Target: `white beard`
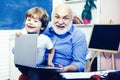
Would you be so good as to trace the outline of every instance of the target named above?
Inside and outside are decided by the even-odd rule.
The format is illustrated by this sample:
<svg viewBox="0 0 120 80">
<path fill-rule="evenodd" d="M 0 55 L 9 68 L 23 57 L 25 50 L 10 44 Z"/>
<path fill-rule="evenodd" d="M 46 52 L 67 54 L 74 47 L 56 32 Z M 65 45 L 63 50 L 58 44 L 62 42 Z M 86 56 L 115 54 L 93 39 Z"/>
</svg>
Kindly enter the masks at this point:
<svg viewBox="0 0 120 80">
<path fill-rule="evenodd" d="M 57 26 L 57 24 L 52 23 L 53 29 L 54 30 L 56 34 L 60 35 L 64 34 L 68 31 L 70 30 L 72 24 L 72 20 L 68 26 L 63 25 L 61 25 L 66 27 L 62 29 L 62 30 L 57 28 L 56 24 Z"/>
</svg>

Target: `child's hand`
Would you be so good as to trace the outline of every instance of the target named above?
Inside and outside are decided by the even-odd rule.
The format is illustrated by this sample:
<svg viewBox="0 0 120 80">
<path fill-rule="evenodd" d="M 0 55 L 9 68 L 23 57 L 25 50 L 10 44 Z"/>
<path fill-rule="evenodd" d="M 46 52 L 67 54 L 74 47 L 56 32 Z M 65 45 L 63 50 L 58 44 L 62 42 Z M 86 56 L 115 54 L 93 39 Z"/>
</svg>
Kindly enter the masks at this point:
<svg viewBox="0 0 120 80">
<path fill-rule="evenodd" d="M 54 64 L 52 63 L 48 63 L 48 66 L 53 67 L 54 67 Z"/>
<path fill-rule="evenodd" d="M 16 37 L 18 37 L 23 33 L 19 32 L 17 32 L 15 33 Z"/>
</svg>

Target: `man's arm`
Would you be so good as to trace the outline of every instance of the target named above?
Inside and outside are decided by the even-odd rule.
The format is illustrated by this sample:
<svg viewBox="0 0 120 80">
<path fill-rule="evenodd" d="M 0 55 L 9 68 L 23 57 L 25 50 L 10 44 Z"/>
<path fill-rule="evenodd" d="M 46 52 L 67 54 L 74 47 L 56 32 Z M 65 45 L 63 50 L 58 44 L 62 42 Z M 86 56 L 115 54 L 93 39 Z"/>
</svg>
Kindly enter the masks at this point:
<svg viewBox="0 0 120 80">
<path fill-rule="evenodd" d="M 70 65 L 66 66 L 64 66 L 62 72 L 71 71 L 84 71 L 85 65 L 86 56 L 88 52 L 87 43 L 85 37 L 86 36 L 82 33 L 78 32 L 77 34 L 82 34 L 80 35 L 74 35 L 73 43 L 72 52 L 73 52 L 72 56 L 72 60 Z M 61 64 L 60 67 L 62 67 Z"/>
</svg>

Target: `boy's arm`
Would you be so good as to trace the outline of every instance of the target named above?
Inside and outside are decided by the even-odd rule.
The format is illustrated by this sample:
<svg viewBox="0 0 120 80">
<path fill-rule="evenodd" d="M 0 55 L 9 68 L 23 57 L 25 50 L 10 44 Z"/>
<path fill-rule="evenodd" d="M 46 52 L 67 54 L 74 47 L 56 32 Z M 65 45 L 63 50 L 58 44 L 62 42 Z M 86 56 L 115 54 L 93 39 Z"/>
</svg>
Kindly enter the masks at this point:
<svg viewBox="0 0 120 80">
<path fill-rule="evenodd" d="M 52 62 L 54 55 L 54 49 L 53 47 L 50 51 L 50 53 L 48 53 L 48 66 L 54 67 L 54 64 Z"/>
</svg>

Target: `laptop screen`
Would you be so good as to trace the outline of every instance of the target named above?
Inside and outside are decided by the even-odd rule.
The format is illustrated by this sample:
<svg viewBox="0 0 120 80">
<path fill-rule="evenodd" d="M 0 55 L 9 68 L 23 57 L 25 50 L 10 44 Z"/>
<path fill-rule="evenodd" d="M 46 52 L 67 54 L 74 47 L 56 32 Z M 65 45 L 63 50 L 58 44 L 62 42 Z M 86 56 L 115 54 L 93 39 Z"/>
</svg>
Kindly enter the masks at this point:
<svg viewBox="0 0 120 80">
<path fill-rule="evenodd" d="M 99 50 L 107 52 L 113 52 L 117 53 L 118 51 L 119 46 L 120 42 L 120 25 L 118 24 L 95 24 L 92 32 L 91 37 L 88 48 L 94 50 Z"/>
<path fill-rule="evenodd" d="M 37 46 L 37 39 L 38 35 L 36 34 L 21 34 L 18 38 L 17 36 L 15 40 L 15 44 L 14 51 L 15 51 L 14 56 L 14 60 L 15 64 L 20 65 L 32 67 L 35 67 L 36 65 L 36 60 Z"/>
</svg>

